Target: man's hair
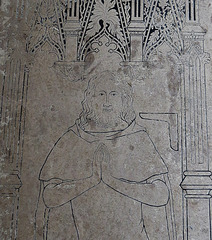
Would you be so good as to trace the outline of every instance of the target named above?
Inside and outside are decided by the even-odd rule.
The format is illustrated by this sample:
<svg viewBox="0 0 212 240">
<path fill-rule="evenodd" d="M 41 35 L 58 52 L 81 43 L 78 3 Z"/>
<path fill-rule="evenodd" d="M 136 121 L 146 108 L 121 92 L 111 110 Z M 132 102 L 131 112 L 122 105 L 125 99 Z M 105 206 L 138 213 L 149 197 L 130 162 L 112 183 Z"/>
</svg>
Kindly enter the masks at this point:
<svg viewBox="0 0 212 240">
<path fill-rule="evenodd" d="M 122 108 L 120 108 L 120 118 L 124 121 L 129 125 L 135 120 L 136 116 L 135 112 L 133 108 L 133 99 L 132 95 L 131 78 L 125 74 L 124 73 L 123 71 L 117 71 L 117 73 L 112 72 L 108 70 L 103 72 L 102 72 L 95 75 L 89 80 L 87 88 L 84 93 L 84 99 L 82 102 L 82 107 L 83 109 L 78 119 L 77 118 L 77 122 L 82 129 L 83 129 L 88 125 L 88 121 L 95 118 L 95 114 L 92 108 L 91 104 L 91 100 L 95 93 L 95 90 L 97 85 L 100 81 L 104 81 L 105 78 L 109 79 L 115 83 L 120 90 L 122 99 Z"/>
</svg>

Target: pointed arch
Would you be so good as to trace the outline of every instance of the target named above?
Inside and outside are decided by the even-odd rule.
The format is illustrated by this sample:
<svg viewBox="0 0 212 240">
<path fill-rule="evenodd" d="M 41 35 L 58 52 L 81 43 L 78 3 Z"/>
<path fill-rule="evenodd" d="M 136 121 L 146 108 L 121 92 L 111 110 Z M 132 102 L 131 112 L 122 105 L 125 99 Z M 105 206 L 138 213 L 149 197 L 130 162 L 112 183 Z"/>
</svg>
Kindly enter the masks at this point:
<svg viewBox="0 0 212 240">
<path fill-rule="evenodd" d="M 51 45 L 57 55 L 59 60 L 64 60 L 65 54 L 65 38 L 64 33 L 62 27 L 64 21 L 64 17 L 63 13 L 62 8 L 59 1 L 57 0 L 51 0 L 49 1 L 42 1 L 38 4 L 37 9 L 35 20 L 32 26 L 31 34 L 30 35 L 27 40 L 26 48 L 28 53 L 29 52 L 34 53 L 47 42 Z M 50 12 L 51 14 L 48 13 Z"/>
<path fill-rule="evenodd" d="M 175 0 L 168 0 L 165 5 L 159 0 L 152 0 L 145 12 L 148 12 L 148 15 L 146 19 L 146 29 L 144 34 L 143 49 L 144 59 L 147 60 L 151 52 L 155 50 L 163 41 L 167 42 L 169 45 L 177 55 L 181 54 L 183 48 L 183 44 L 181 36 L 182 25 L 182 21 L 178 10 L 177 5 Z"/>
<path fill-rule="evenodd" d="M 99 47 L 102 43 L 101 44 L 101 39 L 104 35 L 108 40 L 106 48 L 107 46 L 112 54 L 113 52 L 121 57 L 123 61 L 125 61 L 127 60 L 126 55 L 127 55 L 126 50 L 120 42 L 111 34 L 107 31 L 106 30 L 102 30 L 100 33 L 95 36 L 85 43 L 85 44 L 82 48 L 81 56 L 80 57 L 80 61 L 84 61 L 86 57 L 89 53 L 98 51 L 98 49 L 92 49 L 92 45 L 95 43 L 99 44 Z M 115 49 L 110 49 L 110 45 L 111 45 L 115 43 L 116 47 Z"/>
<path fill-rule="evenodd" d="M 82 31 L 80 34 L 78 44 L 78 58 L 81 62 L 87 56 L 84 56 L 86 52 L 89 52 L 89 46 L 95 41 L 100 38 L 104 35 L 112 41 L 117 47 L 119 53 L 122 57 L 123 61 L 129 59 L 130 47 L 130 39 L 127 27 L 127 21 L 124 10 L 122 0 L 101 1 L 103 0 L 91 0 L 87 2 L 87 6 L 84 2 L 80 7 L 84 9 L 81 15 L 82 15 L 81 20 Z M 95 8 L 99 7 L 99 11 Z M 103 14 L 100 13 L 103 12 Z"/>
</svg>

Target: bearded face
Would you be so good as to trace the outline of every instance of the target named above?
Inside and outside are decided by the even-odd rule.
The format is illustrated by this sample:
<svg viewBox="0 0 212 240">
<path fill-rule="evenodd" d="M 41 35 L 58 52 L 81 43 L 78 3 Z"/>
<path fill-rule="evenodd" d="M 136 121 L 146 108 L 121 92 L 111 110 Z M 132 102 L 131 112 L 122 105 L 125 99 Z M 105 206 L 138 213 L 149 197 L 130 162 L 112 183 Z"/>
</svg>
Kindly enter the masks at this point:
<svg viewBox="0 0 212 240">
<path fill-rule="evenodd" d="M 122 94 L 119 88 L 115 84 L 113 80 L 113 79 L 108 78 L 110 79 L 104 79 L 95 86 L 95 89 L 94 94 L 91 98 L 91 103 L 90 101 L 92 112 L 91 120 L 95 122 L 97 128 L 103 129 L 107 129 L 113 130 L 120 127 L 123 127 L 127 124 L 122 120 L 121 115 L 123 108 L 123 101 Z"/>
<path fill-rule="evenodd" d="M 133 107 L 132 93 L 131 84 L 129 83 L 130 79 L 126 80 L 125 76 L 117 75 L 110 71 L 105 71 L 96 75 L 88 81 L 88 86 L 85 92 L 85 97 L 82 103 L 83 110 L 80 115 L 78 119 L 78 123 L 81 128 L 87 131 L 103 132 L 123 130 L 128 126 L 135 120 L 136 116 Z"/>
</svg>

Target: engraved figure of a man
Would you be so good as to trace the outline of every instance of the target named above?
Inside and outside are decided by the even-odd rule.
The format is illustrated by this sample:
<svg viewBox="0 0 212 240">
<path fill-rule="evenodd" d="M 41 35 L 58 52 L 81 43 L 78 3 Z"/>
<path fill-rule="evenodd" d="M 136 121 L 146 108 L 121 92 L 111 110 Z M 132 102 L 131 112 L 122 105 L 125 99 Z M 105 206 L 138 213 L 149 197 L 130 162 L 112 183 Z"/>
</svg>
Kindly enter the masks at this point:
<svg viewBox="0 0 212 240">
<path fill-rule="evenodd" d="M 119 72 L 105 71 L 91 78 L 88 84 L 82 104 L 83 110 L 73 126 L 68 129 L 58 140 L 49 153 L 41 169 L 39 179 L 41 183 L 40 199 L 38 205 L 43 204 L 45 209 L 42 239 L 55 239 L 106 240 L 113 239 L 120 240 L 175 239 L 172 217 L 171 194 L 168 178 L 168 169 L 147 132 L 146 129 L 136 123 L 136 115 L 134 110 L 130 78 Z M 54 230 L 59 224 L 60 234 Z M 38 224 L 35 231 L 39 232 Z M 62 215 L 62 209 L 66 209 Z"/>
</svg>

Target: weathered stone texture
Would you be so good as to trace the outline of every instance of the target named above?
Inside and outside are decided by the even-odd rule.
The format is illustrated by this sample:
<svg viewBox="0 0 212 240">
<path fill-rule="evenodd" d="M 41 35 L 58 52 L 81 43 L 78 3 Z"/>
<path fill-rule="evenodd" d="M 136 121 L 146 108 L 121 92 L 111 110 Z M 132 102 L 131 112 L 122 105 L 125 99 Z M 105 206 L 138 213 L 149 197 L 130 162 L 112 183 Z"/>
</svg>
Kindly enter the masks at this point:
<svg viewBox="0 0 212 240">
<path fill-rule="evenodd" d="M 14 239 L 25 240 L 32 239 L 129 240 L 183 240 L 208 240 L 212 239 L 211 218 L 211 198 L 212 182 L 211 178 L 212 120 L 212 66 L 210 58 L 212 54 L 212 4 L 210 0 L 69 0 L 1 0 L 0 5 L 0 73 L 1 77 L 0 90 L 0 239 Z"/>
</svg>

